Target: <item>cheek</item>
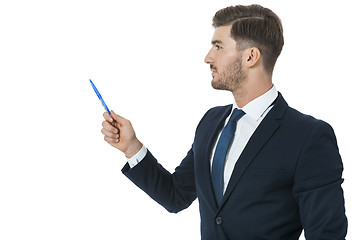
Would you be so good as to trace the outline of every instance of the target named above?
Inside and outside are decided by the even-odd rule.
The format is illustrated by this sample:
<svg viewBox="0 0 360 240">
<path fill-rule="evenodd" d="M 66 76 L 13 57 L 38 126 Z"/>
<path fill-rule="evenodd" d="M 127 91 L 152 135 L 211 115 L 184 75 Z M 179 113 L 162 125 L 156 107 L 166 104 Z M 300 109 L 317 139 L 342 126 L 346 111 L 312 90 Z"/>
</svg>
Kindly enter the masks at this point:
<svg viewBox="0 0 360 240">
<path fill-rule="evenodd" d="M 222 69 L 234 63 L 238 58 L 239 57 L 232 52 L 229 53 L 224 53 L 224 55 L 220 56 L 219 55 L 218 62 L 217 60 L 219 67 L 220 65 Z"/>
<path fill-rule="evenodd" d="M 221 62 L 218 68 L 218 72 L 221 74 L 223 74 L 227 72 L 229 68 L 229 66 L 230 66 L 235 62 L 233 61 L 229 61 L 229 59 L 226 60 L 228 61 Z"/>
</svg>

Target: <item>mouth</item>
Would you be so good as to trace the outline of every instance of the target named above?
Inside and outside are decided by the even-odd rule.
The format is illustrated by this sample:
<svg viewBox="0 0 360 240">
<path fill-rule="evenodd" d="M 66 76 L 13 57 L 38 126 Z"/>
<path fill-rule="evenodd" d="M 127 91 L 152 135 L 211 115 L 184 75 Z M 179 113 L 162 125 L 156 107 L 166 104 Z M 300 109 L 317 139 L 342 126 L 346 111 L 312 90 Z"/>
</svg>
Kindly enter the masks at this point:
<svg viewBox="0 0 360 240">
<path fill-rule="evenodd" d="M 214 76 L 217 72 L 217 71 L 216 67 L 210 66 L 210 71 L 212 72 L 212 76 Z"/>
</svg>

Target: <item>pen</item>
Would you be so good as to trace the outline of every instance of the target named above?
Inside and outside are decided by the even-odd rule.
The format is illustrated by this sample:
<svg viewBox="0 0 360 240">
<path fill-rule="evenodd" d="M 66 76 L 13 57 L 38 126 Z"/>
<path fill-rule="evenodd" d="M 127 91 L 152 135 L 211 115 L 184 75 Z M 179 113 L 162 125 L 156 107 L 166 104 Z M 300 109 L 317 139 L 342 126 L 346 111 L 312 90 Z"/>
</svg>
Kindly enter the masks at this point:
<svg viewBox="0 0 360 240">
<path fill-rule="evenodd" d="M 106 104 L 98 90 L 90 78 L 89 80 L 94 90 L 102 104 L 104 108 L 109 114 L 110 116 L 111 114 Z"/>
</svg>

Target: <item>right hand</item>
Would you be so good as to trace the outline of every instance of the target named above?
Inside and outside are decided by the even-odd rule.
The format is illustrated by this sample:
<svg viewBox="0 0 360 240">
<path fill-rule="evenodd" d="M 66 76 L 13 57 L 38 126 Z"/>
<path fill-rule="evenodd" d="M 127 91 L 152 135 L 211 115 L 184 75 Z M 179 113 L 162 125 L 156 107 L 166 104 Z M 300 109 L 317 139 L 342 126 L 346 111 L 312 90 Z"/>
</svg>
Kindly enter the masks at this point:
<svg viewBox="0 0 360 240">
<path fill-rule="evenodd" d="M 102 124 L 103 127 L 101 131 L 104 136 L 104 140 L 114 147 L 118 149 L 124 153 L 128 159 L 136 154 L 141 148 L 142 144 L 137 138 L 134 130 L 130 121 L 118 115 L 112 110 L 110 116 L 106 111 L 103 115 L 105 120 Z"/>
</svg>

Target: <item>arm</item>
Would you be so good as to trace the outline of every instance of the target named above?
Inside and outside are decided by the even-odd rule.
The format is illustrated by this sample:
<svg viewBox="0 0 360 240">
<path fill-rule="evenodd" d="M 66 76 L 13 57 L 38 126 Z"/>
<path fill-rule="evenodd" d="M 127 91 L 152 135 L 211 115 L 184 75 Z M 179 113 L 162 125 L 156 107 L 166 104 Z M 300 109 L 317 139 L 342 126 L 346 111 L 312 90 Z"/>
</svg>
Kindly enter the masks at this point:
<svg viewBox="0 0 360 240">
<path fill-rule="evenodd" d="M 299 158 L 294 181 L 294 194 L 298 202 L 301 220 L 305 233 L 305 237 L 310 240 L 325 239 L 341 240 L 345 239 L 347 228 L 347 220 L 345 212 L 343 192 L 341 185 L 343 181 L 342 176 L 343 164 L 338 149 L 335 135 L 330 125 L 320 121 L 312 130 L 308 138 L 303 147 L 302 153 Z"/>
<path fill-rule="evenodd" d="M 197 197 L 194 177 L 193 158 L 193 153 L 191 149 L 185 158 L 172 174 L 160 165 L 149 150 L 144 158 L 135 168 L 130 168 L 129 164 L 126 164 L 122 170 L 125 176 L 129 178 L 136 185 L 150 196 L 154 200 L 161 205 L 168 211 L 172 213 L 176 213 L 190 206 L 190 205 Z"/>
<path fill-rule="evenodd" d="M 127 163 L 122 170 L 125 175 L 152 198 L 170 212 L 178 212 L 188 207 L 196 198 L 196 191 L 194 175 L 193 153 L 191 149 L 180 165 L 176 168 L 173 175 L 160 165 L 150 152 L 148 151 L 143 159 L 133 168 Z M 104 140 L 114 147 L 125 153 L 127 158 L 131 158 L 142 148 L 142 144 L 136 137 L 135 132 L 130 122 L 111 111 L 111 117 L 108 113 L 104 113 L 104 119 L 102 132 L 105 136 Z"/>
</svg>

